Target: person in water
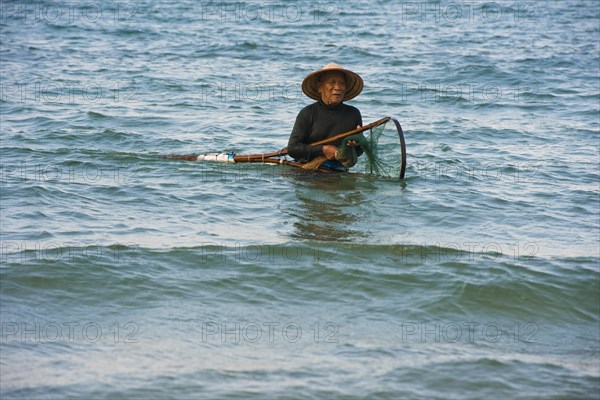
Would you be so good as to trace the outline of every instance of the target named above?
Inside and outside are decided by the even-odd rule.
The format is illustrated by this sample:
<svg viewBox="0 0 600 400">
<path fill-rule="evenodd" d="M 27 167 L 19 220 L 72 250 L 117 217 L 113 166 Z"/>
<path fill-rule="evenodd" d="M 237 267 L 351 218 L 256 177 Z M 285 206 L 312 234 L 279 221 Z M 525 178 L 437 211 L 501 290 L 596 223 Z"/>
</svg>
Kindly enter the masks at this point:
<svg viewBox="0 0 600 400">
<path fill-rule="evenodd" d="M 362 91 L 364 84 L 362 78 L 357 74 L 333 62 L 310 74 L 303 80 L 302 87 L 303 93 L 316 102 L 303 108 L 298 114 L 288 142 L 288 154 L 298 162 L 305 163 L 323 155 L 327 160 L 322 166 L 334 169 L 347 170 L 336 158 L 337 146 L 333 144 L 310 146 L 309 144 L 346 132 L 362 126 L 362 117 L 359 109 L 343 103 L 354 98 Z M 352 147 L 357 146 L 357 154 L 363 153 L 355 141 L 349 141 L 348 146 Z"/>
</svg>

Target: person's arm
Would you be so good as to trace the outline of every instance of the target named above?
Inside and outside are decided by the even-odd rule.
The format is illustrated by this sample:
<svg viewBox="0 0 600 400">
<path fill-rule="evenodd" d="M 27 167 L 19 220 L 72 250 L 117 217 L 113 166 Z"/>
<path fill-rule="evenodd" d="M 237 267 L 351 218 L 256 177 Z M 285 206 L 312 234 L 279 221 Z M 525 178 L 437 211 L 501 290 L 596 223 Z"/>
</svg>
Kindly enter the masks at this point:
<svg viewBox="0 0 600 400">
<path fill-rule="evenodd" d="M 362 127 L 363 123 L 362 122 L 362 116 L 359 110 L 357 108 L 357 120 L 358 124 L 357 125 L 357 129 L 361 127 Z M 364 149 L 359 145 L 358 144 L 355 148 L 358 156 L 362 155 L 364 153 Z"/>
<path fill-rule="evenodd" d="M 313 146 L 308 145 L 309 141 L 310 133 L 307 119 L 302 111 L 300 112 L 297 117 L 291 134 L 289 139 L 287 148 L 290 156 L 297 160 L 304 160 L 308 161 L 318 156 L 323 156 L 323 145 Z"/>
</svg>

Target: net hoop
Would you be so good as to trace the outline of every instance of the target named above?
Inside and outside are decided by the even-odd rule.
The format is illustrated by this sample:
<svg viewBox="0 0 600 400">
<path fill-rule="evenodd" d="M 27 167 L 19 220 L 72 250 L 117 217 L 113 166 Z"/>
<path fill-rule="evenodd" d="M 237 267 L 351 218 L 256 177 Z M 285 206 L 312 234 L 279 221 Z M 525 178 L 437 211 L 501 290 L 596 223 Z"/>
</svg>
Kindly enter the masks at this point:
<svg viewBox="0 0 600 400">
<path fill-rule="evenodd" d="M 404 179 L 407 161 L 406 144 L 405 139 L 402 128 L 398 120 L 394 118 L 392 118 L 397 130 L 399 138 L 400 144 L 401 157 L 400 164 L 399 179 Z"/>
</svg>

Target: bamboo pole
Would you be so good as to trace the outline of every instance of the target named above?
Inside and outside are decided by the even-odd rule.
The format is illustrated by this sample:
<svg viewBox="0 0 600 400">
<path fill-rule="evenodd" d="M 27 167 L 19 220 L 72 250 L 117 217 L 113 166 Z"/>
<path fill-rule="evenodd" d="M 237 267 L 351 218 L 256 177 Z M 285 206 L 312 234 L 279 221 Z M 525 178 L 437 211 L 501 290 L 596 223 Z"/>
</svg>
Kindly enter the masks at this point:
<svg viewBox="0 0 600 400">
<path fill-rule="evenodd" d="M 308 144 L 311 146 L 323 145 L 332 143 L 344 138 L 364 131 L 372 128 L 390 120 L 392 117 L 386 117 L 366 125 L 344 133 L 338 134 L 338 135 Z M 241 162 L 263 162 L 262 160 L 272 157 L 280 157 L 288 154 L 288 149 L 285 148 L 278 151 L 262 154 L 240 155 L 235 155 L 234 160 L 236 163 Z"/>
</svg>

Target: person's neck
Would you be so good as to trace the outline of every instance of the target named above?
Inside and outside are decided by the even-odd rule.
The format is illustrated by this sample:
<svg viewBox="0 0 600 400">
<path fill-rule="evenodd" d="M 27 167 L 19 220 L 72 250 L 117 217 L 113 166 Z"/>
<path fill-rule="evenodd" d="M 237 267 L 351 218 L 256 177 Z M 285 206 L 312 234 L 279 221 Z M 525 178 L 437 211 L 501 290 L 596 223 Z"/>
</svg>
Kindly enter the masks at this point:
<svg viewBox="0 0 600 400">
<path fill-rule="evenodd" d="M 323 107 L 327 109 L 335 109 L 341 106 L 342 102 L 335 104 L 336 105 L 330 104 L 326 104 L 323 100 L 319 100 L 319 104 Z"/>
</svg>

